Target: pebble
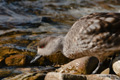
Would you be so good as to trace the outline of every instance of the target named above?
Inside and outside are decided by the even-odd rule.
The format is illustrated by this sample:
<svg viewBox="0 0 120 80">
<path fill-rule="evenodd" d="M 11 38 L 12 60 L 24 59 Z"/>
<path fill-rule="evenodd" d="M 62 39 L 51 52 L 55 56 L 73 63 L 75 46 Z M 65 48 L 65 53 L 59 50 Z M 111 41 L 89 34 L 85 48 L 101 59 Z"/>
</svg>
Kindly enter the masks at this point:
<svg viewBox="0 0 120 80">
<path fill-rule="evenodd" d="M 113 61 L 112 66 L 114 72 L 119 76 L 120 76 L 120 56 L 116 57 Z"/>
<path fill-rule="evenodd" d="M 100 73 L 103 74 L 109 74 L 110 70 L 109 68 L 108 68 L 104 70 Z"/>
</svg>

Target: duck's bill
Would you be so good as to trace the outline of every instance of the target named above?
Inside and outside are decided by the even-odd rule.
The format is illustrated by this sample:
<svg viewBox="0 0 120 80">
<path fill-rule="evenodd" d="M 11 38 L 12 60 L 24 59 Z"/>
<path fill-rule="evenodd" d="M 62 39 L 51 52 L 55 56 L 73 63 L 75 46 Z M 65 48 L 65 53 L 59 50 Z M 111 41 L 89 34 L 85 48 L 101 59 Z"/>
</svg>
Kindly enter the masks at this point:
<svg viewBox="0 0 120 80">
<path fill-rule="evenodd" d="M 29 62 L 32 63 L 33 63 L 37 61 L 41 56 L 42 55 L 37 55 Z"/>
</svg>

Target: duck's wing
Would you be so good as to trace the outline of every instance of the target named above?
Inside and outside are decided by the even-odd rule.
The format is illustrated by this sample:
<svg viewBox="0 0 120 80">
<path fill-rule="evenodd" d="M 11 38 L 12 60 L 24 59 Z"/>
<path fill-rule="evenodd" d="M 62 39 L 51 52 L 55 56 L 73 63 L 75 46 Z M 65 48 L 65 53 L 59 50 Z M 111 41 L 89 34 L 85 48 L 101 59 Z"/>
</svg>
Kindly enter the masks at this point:
<svg viewBox="0 0 120 80">
<path fill-rule="evenodd" d="M 90 53 L 92 53 L 96 51 L 101 51 L 105 50 L 103 51 L 115 50 L 115 47 L 119 47 L 120 45 L 120 13 L 95 13 L 88 15 L 81 18 L 73 24 L 73 25 L 65 37 L 64 46 L 64 53 L 66 50 L 66 53 L 73 53 L 77 52 L 78 53 L 82 52 L 87 51 Z M 120 48 L 116 48 L 119 50 Z"/>
</svg>

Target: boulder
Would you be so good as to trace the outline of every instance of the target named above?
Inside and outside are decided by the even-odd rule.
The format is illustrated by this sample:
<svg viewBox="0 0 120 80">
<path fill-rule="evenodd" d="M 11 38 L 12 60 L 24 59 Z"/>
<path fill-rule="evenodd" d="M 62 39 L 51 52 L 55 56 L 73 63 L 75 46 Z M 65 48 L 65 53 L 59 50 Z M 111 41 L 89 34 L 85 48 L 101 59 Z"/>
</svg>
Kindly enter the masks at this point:
<svg viewBox="0 0 120 80">
<path fill-rule="evenodd" d="M 119 78 L 118 76 L 109 74 L 110 75 L 104 74 L 96 74 L 86 75 L 72 74 L 65 73 L 55 72 L 50 72 L 45 76 L 45 80 L 120 80 L 120 76 Z"/>
<path fill-rule="evenodd" d="M 45 80 L 86 80 L 86 77 L 85 76 L 72 74 L 61 73 L 57 72 L 59 73 L 53 72 L 51 72 L 47 74 L 45 78 Z"/>
<path fill-rule="evenodd" d="M 44 80 L 45 74 L 43 73 L 22 73 L 24 74 L 20 74 L 13 77 L 10 77 L 2 79 L 3 80 Z"/>
<path fill-rule="evenodd" d="M 31 58 L 29 56 L 22 54 L 18 54 L 16 55 L 11 55 L 11 56 L 6 58 L 5 60 L 5 64 L 8 66 L 27 66 L 25 65 L 29 64 L 30 60 L 29 58 Z"/>
<path fill-rule="evenodd" d="M 86 75 L 87 80 L 120 80 L 120 77 L 116 76 L 117 75 L 107 74 L 94 74 L 90 75 Z"/>
<path fill-rule="evenodd" d="M 113 70 L 116 74 L 120 76 L 120 56 L 116 57 L 113 61 L 112 66 Z"/>
<path fill-rule="evenodd" d="M 93 72 L 96 68 L 98 66 L 99 60 L 95 57 L 91 56 L 87 56 L 85 57 L 79 58 L 72 61 L 64 65 L 60 68 L 55 71 L 59 72 L 64 73 L 79 74 L 89 74 Z"/>
</svg>

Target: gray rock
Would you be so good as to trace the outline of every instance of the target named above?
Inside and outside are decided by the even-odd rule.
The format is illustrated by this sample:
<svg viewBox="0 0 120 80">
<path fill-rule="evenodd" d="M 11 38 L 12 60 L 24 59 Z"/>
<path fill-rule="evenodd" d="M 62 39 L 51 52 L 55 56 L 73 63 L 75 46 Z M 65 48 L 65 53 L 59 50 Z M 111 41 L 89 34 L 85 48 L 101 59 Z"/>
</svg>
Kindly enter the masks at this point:
<svg viewBox="0 0 120 80">
<path fill-rule="evenodd" d="M 62 73 L 51 72 L 47 74 L 45 78 L 45 80 L 86 80 L 86 77 L 82 75 L 69 74 L 63 73 Z"/>
<path fill-rule="evenodd" d="M 16 76 L 12 77 L 10 77 L 2 79 L 3 80 L 44 80 L 45 74 L 43 73 L 23 73 L 25 74 L 20 74 Z"/>
<path fill-rule="evenodd" d="M 120 77 L 119 77 L 115 75 L 112 75 L 108 74 L 110 75 L 104 74 L 98 74 L 86 75 L 72 74 L 64 73 L 54 72 L 50 72 L 46 75 L 45 80 L 120 80 Z"/>
<path fill-rule="evenodd" d="M 87 79 L 88 80 L 120 80 L 120 77 L 116 76 L 117 75 L 105 74 L 93 74 L 91 75 L 86 75 Z"/>
<path fill-rule="evenodd" d="M 64 65 L 60 68 L 55 71 L 59 72 L 64 73 L 79 74 L 88 74 L 92 73 L 95 68 L 96 70 L 96 66 L 97 67 L 99 62 L 97 58 L 95 57 L 87 56 L 85 57 L 81 57 L 83 58 L 76 59 L 72 61 L 67 64 Z"/>
</svg>

